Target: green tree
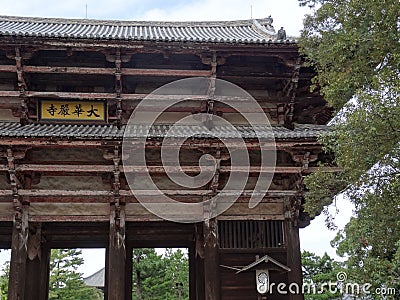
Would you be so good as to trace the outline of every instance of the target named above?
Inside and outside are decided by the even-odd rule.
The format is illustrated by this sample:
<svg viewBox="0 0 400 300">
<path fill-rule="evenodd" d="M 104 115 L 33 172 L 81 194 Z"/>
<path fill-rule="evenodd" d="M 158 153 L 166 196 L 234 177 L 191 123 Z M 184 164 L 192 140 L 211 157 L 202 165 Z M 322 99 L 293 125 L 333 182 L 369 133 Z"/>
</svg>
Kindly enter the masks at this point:
<svg viewBox="0 0 400 300">
<path fill-rule="evenodd" d="M 10 265 L 9 261 L 8 261 L 4 263 L 4 264 L 1 271 L 0 282 L 0 300 L 7 300 L 8 284 L 9 273 L 10 269 Z"/>
<path fill-rule="evenodd" d="M 86 286 L 83 280 L 81 273 L 77 272 L 78 267 L 83 264 L 83 259 L 81 256 L 81 250 L 75 249 L 53 249 L 51 252 L 50 269 L 49 292 L 49 300 L 61 299 L 66 300 L 91 300 L 102 299 L 100 292 L 94 288 Z"/>
<path fill-rule="evenodd" d="M 172 249 L 167 249 L 164 255 L 158 255 L 154 248 L 140 248 L 134 249 L 133 256 L 133 290 L 132 295 L 134 300 L 173 300 L 180 299 L 185 300 L 189 298 L 188 275 L 189 277 L 188 266 L 188 257 L 183 251 L 179 249 L 175 251 Z"/>
<path fill-rule="evenodd" d="M 133 250 L 133 299 L 141 300 L 152 299 L 158 300 L 164 299 L 165 290 L 163 285 L 164 281 L 165 264 L 162 258 L 162 256 L 157 254 L 154 248 L 138 248 Z"/>
<path fill-rule="evenodd" d="M 166 263 L 166 270 L 165 279 L 168 284 L 169 288 L 169 299 L 180 299 L 185 300 L 189 299 L 189 266 L 187 253 L 185 253 L 180 249 L 175 250 L 168 248 L 165 253 L 164 260 Z"/>
<path fill-rule="evenodd" d="M 307 251 L 303 251 L 302 254 L 303 280 L 304 285 L 310 289 L 305 288 L 305 300 L 332 299 L 337 299 L 341 296 L 339 288 L 336 293 L 332 293 L 329 288 L 324 286 L 323 293 L 321 290 L 324 284 L 330 283 L 334 284 L 338 281 L 337 278 L 338 273 L 343 271 L 342 263 L 338 262 L 333 259 L 326 253 L 321 257 L 313 253 Z"/>
<path fill-rule="evenodd" d="M 77 272 L 78 267 L 83 264 L 83 259 L 81 256 L 81 250 L 73 249 L 54 249 L 51 251 L 50 266 L 49 291 L 49 300 L 59 299 L 68 300 L 98 300 L 103 298 L 101 292 L 94 288 L 86 286 L 83 280 L 82 274 Z M 0 279 L 0 300 L 6 300 L 7 298 L 8 284 L 10 265 L 7 261 L 2 268 Z"/>
<path fill-rule="evenodd" d="M 339 166 L 342 171 L 337 174 L 318 172 L 306 178 L 305 182 L 309 191 L 306 196 L 306 210 L 315 216 L 322 211 L 327 213 L 327 207 L 338 193 L 343 193 L 355 206 L 355 216 L 333 242 L 341 256 L 348 255 L 347 268 L 352 280 L 362 283 L 370 283 L 376 287 L 399 287 L 400 215 L 400 75 L 400 2 L 396 0 L 345 0 L 299 0 L 301 5 L 308 5 L 313 8 L 313 13 L 306 17 L 300 42 L 301 52 L 307 56 L 307 63 L 314 67 L 317 72 L 313 87 L 320 91 L 331 106 L 338 112 L 330 133 L 321 139 L 327 152 L 332 154 L 335 160 L 326 164 Z"/>
</svg>

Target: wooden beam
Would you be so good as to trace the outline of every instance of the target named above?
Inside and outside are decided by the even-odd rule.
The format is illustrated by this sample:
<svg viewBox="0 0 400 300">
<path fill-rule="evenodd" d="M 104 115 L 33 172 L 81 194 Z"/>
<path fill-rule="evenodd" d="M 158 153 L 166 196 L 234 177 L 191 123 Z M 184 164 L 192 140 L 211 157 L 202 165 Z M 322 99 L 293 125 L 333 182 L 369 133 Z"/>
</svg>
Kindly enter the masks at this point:
<svg viewBox="0 0 400 300">
<path fill-rule="evenodd" d="M 57 172 L 74 173 L 101 173 L 114 172 L 114 165 L 77 165 L 55 164 L 20 164 L 15 167 L 15 171 L 25 172 L 29 171 L 49 173 Z M 339 168 L 331 167 L 310 167 L 305 170 L 301 167 L 291 166 L 261 167 L 259 166 L 221 166 L 219 170 L 222 173 L 261 173 L 290 174 L 311 173 L 319 169 L 322 169 L 327 172 L 337 172 Z M 199 173 L 203 168 L 203 171 L 211 171 L 215 169 L 212 167 L 205 167 L 201 168 L 198 166 L 138 166 L 123 165 L 125 166 L 119 166 L 119 172 L 131 172 L 139 174 L 141 173 L 162 174 L 167 172 L 172 173 L 177 173 L 181 172 L 190 173 Z M 4 165 L 0 165 L 0 171 L 6 171 L 8 168 Z"/>
<path fill-rule="evenodd" d="M 61 74 L 69 74 L 92 75 L 113 75 L 115 71 L 113 68 L 85 67 L 66 67 L 58 66 L 60 67 L 50 66 L 28 66 L 23 66 L 23 71 L 27 73 L 38 73 Z"/>
<path fill-rule="evenodd" d="M 5 138 L 0 139 L 0 145 L 15 146 L 37 146 L 56 147 L 94 147 L 106 146 L 108 147 L 122 144 L 122 139 L 109 140 L 95 139 L 91 140 L 85 139 L 76 139 L 72 140 L 68 138 L 58 140 L 54 139 L 50 140 L 46 137 L 24 138 Z M 266 150 L 286 150 L 291 147 L 309 147 L 318 149 L 322 149 L 316 138 L 304 138 L 300 140 L 295 139 L 282 141 L 276 139 L 275 143 L 269 142 L 261 142 L 254 140 L 247 140 L 245 143 L 247 149 L 252 149 L 259 150 L 261 145 Z M 227 141 L 223 143 L 216 140 L 208 139 L 189 139 L 182 144 L 182 149 L 192 149 L 216 147 L 222 148 L 231 146 L 241 149 L 235 140 Z M 146 149 L 154 148 L 159 149 L 162 144 L 162 139 L 151 139 L 146 142 Z M 135 141 L 132 139 L 132 151 L 135 147 Z M 162 145 L 165 147 L 176 147 L 176 145 Z"/>
<path fill-rule="evenodd" d="M 105 196 L 103 197 L 113 196 L 113 191 L 109 190 L 69 190 L 27 189 L 18 189 L 18 195 L 36 197 L 54 196 L 67 197 L 84 197 L 89 196 L 95 197 Z M 172 196 L 208 196 L 213 194 L 212 190 L 165 190 L 158 190 L 160 191 L 148 190 L 135 190 L 136 195 L 153 197 L 154 198 L 161 193 Z M 227 197 L 236 196 L 249 197 L 253 195 L 260 195 L 263 193 L 256 193 L 252 190 L 226 190 L 221 194 Z M 274 197 L 293 196 L 299 193 L 295 190 L 268 190 L 265 196 L 268 197 Z M 119 192 L 121 196 L 133 196 L 132 191 L 128 190 L 120 190 Z M 12 191 L 2 189 L 0 192 L 0 196 L 9 196 L 13 195 Z M 221 192 L 219 189 L 217 192 Z"/>
<path fill-rule="evenodd" d="M 115 75 L 115 68 L 84 67 L 74 67 L 52 66 L 30 66 L 24 65 L 22 68 L 23 72 L 28 73 L 55 74 L 67 74 L 90 75 Z M 121 74 L 131 76 L 155 76 L 192 77 L 204 77 L 212 75 L 210 70 L 190 70 L 168 69 L 150 69 L 140 68 L 136 69 L 132 68 L 121 68 Z M 0 72 L 16 72 L 16 66 L 6 65 L 0 65 Z"/>
<path fill-rule="evenodd" d="M 26 96 L 29 98 L 35 97 L 48 98 L 58 98 L 90 100 L 99 99 L 116 99 L 116 93 L 95 93 L 87 92 L 89 93 L 77 92 L 62 92 L 30 91 L 26 91 Z M 191 101 L 206 101 L 209 97 L 206 95 L 189 95 L 157 95 L 157 99 L 162 100 L 168 100 L 181 99 Z M 249 97 L 228 96 L 214 95 L 214 99 L 221 102 L 244 103 L 249 100 Z M 121 93 L 121 99 L 127 102 L 132 101 L 141 100 L 150 95 L 154 99 L 155 96 L 151 94 L 146 94 L 136 93 L 138 94 Z M 253 97 L 259 102 L 264 102 L 268 103 L 272 102 L 276 103 L 283 102 L 287 102 L 291 99 L 287 97 L 279 97 L 262 96 L 258 97 Z M 0 90 L 0 98 L 6 98 L 8 97 L 19 98 L 19 91 L 5 90 Z M 133 107 L 131 104 L 126 104 L 128 108 Z M 310 97 L 299 97 L 299 99 L 308 98 Z"/>
<path fill-rule="evenodd" d="M 16 65 L 0 65 L 0 72 L 11 72 L 13 73 L 17 71 L 17 69 Z"/>
<path fill-rule="evenodd" d="M 212 75 L 210 70 L 195 70 L 161 69 L 133 69 L 121 68 L 121 71 L 123 75 L 146 76 L 166 76 L 189 77 L 204 77 Z"/>
</svg>

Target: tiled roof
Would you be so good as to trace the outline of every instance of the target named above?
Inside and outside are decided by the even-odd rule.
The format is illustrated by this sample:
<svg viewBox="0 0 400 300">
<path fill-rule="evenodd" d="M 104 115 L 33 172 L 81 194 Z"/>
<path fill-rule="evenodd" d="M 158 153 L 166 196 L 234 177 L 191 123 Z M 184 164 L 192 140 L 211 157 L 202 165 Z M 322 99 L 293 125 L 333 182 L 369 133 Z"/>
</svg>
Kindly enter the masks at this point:
<svg viewBox="0 0 400 300">
<path fill-rule="evenodd" d="M 277 41 L 274 29 L 268 22 L 268 18 L 264 19 L 236 21 L 202 22 L 172 22 L 130 21 L 111 21 L 67 19 L 35 18 L 0 16 L 0 36 L 23 36 L 38 37 L 88 39 L 127 40 L 156 41 L 187 41 L 221 43 L 254 43 L 259 44 L 281 42 L 290 43 L 295 41 Z"/>
<path fill-rule="evenodd" d="M 84 283 L 89 286 L 94 287 L 103 288 L 105 284 L 105 268 L 103 268 L 93 274 L 83 279 Z"/>
<path fill-rule="evenodd" d="M 16 122 L 0 122 L 0 137 L 25 138 L 39 138 L 82 139 L 122 139 L 127 126 L 122 126 L 119 130 L 116 126 L 110 125 L 85 125 L 63 124 L 41 124 L 37 123 L 33 124 L 21 125 Z M 186 137 L 205 138 L 211 138 L 215 136 L 222 138 L 238 138 L 237 131 L 243 139 L 258 138 L 272 138 L 272 133 L 261 126 L 254 127 L 242 125 L 236 126 L 237 132 L 228 126 L 216 126 L 211 131 L 204 126 L 192 125 L 180 125 L 175 127 L 169 133 L 171 137 L 186 138 Z M 329 129 L 326 125 L 297 124 L 293 131 L 282 126 L 272 126 L 275 139 L 314 139 Z M 148 138 L 161 138 L 165 136 L 172 125 L 152 125 Z M 146 136 L 146 128 L 142 125 L 130 126 L 126 134 L 127 137 L 138 138 Z"/>
</svg>

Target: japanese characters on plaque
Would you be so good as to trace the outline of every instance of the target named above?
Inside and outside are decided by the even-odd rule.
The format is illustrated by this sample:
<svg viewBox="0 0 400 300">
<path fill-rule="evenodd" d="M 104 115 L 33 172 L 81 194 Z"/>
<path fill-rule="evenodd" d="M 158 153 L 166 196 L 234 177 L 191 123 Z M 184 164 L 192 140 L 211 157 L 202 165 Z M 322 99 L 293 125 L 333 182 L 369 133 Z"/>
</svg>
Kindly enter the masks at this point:
<svg viewBox="0 0 400 300">
<path fill-rule="evenodd" d="M 102 123 L 107 122 L 107 108 L 106 101 L 99 100 L 91 101 L 65 100 L 38 100 L 38 117 L 39 121 L 51 121 L 58 122 L 62 121 L 67 122 Z"/>
</svg>

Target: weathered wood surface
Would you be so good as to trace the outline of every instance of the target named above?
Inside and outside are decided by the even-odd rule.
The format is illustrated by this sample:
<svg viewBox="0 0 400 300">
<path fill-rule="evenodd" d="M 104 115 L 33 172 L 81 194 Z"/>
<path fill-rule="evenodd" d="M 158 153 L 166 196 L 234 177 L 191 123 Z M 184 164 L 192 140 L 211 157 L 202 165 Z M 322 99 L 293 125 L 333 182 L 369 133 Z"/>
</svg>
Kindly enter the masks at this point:
<svg viewBox="0 0 400 300">
<path fill-rule="evenodd" d="M 126 255 L 125 230 L 125 209 L 123 205 L 118 207 L 115 205 L 111 205 L 110 210 L 109 244 L 108 249 L 107 287 L 108 300 L 119 299 L 125 299 L 125 287 L 126 281 L 125 282 L 126 269 L 125 271 Z"/>
<path fill-rule="evenodd" d="M 10 270 L 9 276 L 8 295 L 7 300 L 21 300 L 25 299 L 25 292 L 27 265 L 27 254 L 28 232 L 28 208 L 24 206 L 21 213 L 21 219 L 14 222 L 12 233 L 11 253 Z"/>
<path fill-rule="evenodd" d="M 299 232 L 299 228 L 293 224 L 289 219 L 285 223 L 285 230 L 286 238 L 285 236 L 287 251 L 287 266 L 292 270 L 288 274 L 288 284 L 295 283 L 300 287 L 302 286 L 302 275 L 301 256 L 300 243 Z M 300 294 L 289 294 L 287 299 L 294 300 L 304 300 L 304 295 Z"/>
<path fill-rule="evenodd" d="M 204 222 L 203 228 L 204 242 L 204 274 L 205 296 L 205 300 L 220 300 L 220 286 L 219 265 L 218 242 L 218 236 L 217 221 L 214 219 Z"/>
</svg>

